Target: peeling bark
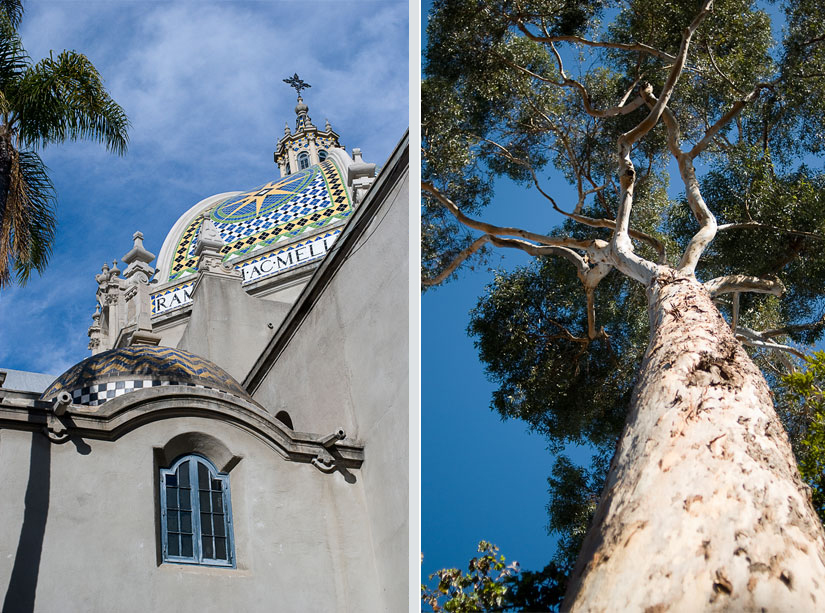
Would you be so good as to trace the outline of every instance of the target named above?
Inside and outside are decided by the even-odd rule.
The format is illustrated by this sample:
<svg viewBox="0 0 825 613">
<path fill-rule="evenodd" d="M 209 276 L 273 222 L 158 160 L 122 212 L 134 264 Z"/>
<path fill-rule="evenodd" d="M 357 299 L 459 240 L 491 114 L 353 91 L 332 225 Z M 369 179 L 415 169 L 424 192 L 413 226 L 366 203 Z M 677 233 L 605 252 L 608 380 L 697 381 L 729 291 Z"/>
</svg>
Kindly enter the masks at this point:
<svg viewBox="0 0 825 613">
<path fill-rule="evenodd" d="M 598 612 L 629 611 L 825 611 L 825 536 L 811 504 L 809 489 L 800 479 L 789 441 L 775 413 L 768 386 L 711 301 L 708 292 L 690 276 L 671 272 L 658 275 L 647 291 L 652 332 L 627 419 L 593 523 L 586 538 L 564 602 L 564 610 Z"/>
</svg>

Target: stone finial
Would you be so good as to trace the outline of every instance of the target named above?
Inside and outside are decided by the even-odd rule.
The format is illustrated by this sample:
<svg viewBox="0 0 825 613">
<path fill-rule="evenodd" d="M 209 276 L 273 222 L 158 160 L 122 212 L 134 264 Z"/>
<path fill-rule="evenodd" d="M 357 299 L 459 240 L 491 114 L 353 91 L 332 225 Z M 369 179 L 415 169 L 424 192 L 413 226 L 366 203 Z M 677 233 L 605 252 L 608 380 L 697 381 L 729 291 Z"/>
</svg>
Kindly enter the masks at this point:
<svg viewBox="0 0 825 613">
<path fill-rule="evenodd" d="M 241 273 L 235 269 L 232 264 L 224 263 L 221 250 L 225 244 L 208 213 L 205 212 L 195 250 L 195 254 L 198 258 L 196 266 L 200 273 L 208 272 L 233 277 L 240 277 Z"/>
<path fill-rule="evenodd" d="M 325 131 L 329 132 L 330 131 L 332 130 L 331 125 L 328 119 L 329 118 L 325 119 Z"/>
<path fill-rule="evenodd" d="M 147 250 L 143 245 L 143 235 L 140 231 L 136 231 L 133 235 L 133 239 L 134 243 L 132 249 L 121 258 L 128 265 L 123 275 L 133 283 L 147 283 L 154 273 L 155 269 L 149 264 L 155 259 L 155 255 Z"/>
<path fill-rule="evenodd" d="M 108 264 L 104 262 L 104 263 L 101 269 L 101 273 L 95 275 L 95 279 L 99 285 L 103 285 L 108 281 L 109 277 L 109 268 Z"/>
<path fill-rule="evenodd" d="M 121 272 L 117 265 L 117 259 L 114 259 L 113 262 L 112 267 L 109 271 L 109 276 L 110 280 L 117 279 Z"/>
<path fill-rule="evenodd" d="M 290 136 L 291 134 L 288 122 L 285 122 L 284 135 L 286 136 Z"/>
<path fill-rule="evenodd" d="M 223 248 L 225 244 L 209 215 L 209 213 L 205 213 L 202 217 L 203 219 L 195 250 L 195 255 L 198 256 L 205 251 L 210 251 L 219 252 Z"/>
<path fill-rule="evenodd" d="M 354 162 L 359 163 L 363 163 L 361 148 L 353 148 L 352 153 L 353 151 L 353 158 Z"/>
</svg>

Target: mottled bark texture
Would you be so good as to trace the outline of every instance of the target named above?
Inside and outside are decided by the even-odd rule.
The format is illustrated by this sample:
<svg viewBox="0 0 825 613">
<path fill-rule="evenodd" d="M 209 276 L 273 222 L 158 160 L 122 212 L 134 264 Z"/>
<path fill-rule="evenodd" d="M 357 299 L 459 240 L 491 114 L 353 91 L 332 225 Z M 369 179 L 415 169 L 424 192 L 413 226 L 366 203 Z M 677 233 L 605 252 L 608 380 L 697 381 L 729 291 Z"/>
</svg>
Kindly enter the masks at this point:
<svg viewBox="0 0 825 613">
<path fill-rule="evenodd" d="M 788 439 L 776 415 L 767 384 L 713 304 L 707 291 L 693 278 L 670 273 L 660 274 L 648 290 L 652 333 L 624 431 L 611 466 L 607 483 L 572 577 L 563 609 L 588 612 L 825 611 L 825 536 L 811 505 L 809 490 L 799 476 Z"/>
</svg>

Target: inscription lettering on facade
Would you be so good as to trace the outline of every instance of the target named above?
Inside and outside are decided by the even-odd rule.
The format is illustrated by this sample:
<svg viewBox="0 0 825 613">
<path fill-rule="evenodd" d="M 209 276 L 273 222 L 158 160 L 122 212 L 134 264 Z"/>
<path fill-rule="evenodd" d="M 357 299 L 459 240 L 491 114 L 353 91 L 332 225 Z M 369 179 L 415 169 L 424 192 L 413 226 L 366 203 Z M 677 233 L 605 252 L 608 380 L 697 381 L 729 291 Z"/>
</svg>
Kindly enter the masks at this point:
<svg viewBox="0 0 825 613">
<path fill-rule="evenodd" d="M 248 264 L 241 265 L 240 269 L 243 275 L 243 283 L 248 283 L 283 271 L 288 269 L 324 257 L 340 233 L 338 230 L 333 234 L 325 236 L 320 236 L 298 245 L 286 248 Z"/>
<path fill-rule="evenodd" d="M 193 287 L 193 283 L 188 283 L 180 287 L 166 293 L 160 294 L 155 294 L 151 296 L 152 304 L 152 314 L 157 315 L 192 302 L 192 298 L 191 294 Z"/>
</svg>

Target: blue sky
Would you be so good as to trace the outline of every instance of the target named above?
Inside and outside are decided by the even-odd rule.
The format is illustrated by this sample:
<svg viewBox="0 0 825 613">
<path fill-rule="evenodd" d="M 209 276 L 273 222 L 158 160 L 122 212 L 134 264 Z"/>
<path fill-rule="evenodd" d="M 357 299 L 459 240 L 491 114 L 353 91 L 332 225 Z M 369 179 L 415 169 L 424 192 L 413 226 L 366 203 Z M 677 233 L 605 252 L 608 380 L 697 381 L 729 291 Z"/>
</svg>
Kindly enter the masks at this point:
<svg viewBox="0 0 825 613">
<path fill-rule="evenodd" d="M 520 251 L 497 250 L 487 266 L 461 270 L 458 279 L 426 292 L 422 297 L 421 340 L 421 545 L 423 556 L 422 581 L 437 569 L 448 567 L 466 568 L 481 539 L 494 543 L 510 561 L 517 560 L 524 569 L 539 570 L 552 559 L 556 549 L 556 537 L 547 533 L 547 481 L 554 459 L 543 437 L 529 432 L 525 423 L 513 420 L 503 421 L 489 407 L 495 385 L 487 380 L 472 339 L 465 334 L 470 312 L 494 275 L 493 269 L 511 269 L 532 259 Z M 485 211 L 484 220 L 494 224 L 513 225 L 536 231 L 547 231 L 562 220 L 536 191 L 500 179 L 491 205 Z M 575 200 L 575 191 L 556 175 L 552 179 L 552 193 Z M 569 450 L 572 459 L 582 462 L 590 459 L 586 450 Z M 422 42 L 430 2 L 422 2 Z"/>
<path fill-rule="evenodd" d="M 124 108 L 131 122 L 129 153 L 119 159 L 95 144 L 77 142 L 41 150 L 58 194 L 58 233 L 50 266 L 43 276 L 32 279 L 27 286 L 0 292 L 0 367 L 56 374 L 89 355 L 87 331 L 95 305 L 95 273 L 130 250 L 134 231 L 143 231 L 147 248 L 157 255 L 166 234 L 180 214 L 205 197 L 220 192 L 249 189 L 279 176 L 272 155 L 287 120 L 294 129 L 295 92 L 281 80 L 296 72 L 313 87 L 302 93 L 314 123 L 323 126 L 327 117 L 349 151 L 360 146 L 365 160 L 382 165 L 409 125 L 408 36 L 409 4 L 404 1 L 337 0 L 290 2 L 256 2 L 47 1 L 27 0 L 20 34 L 27 50 L 35 61 L 55 50 L 71 49 L 86 54 L 101 73 L 112 96 Z"/>
</svg>

